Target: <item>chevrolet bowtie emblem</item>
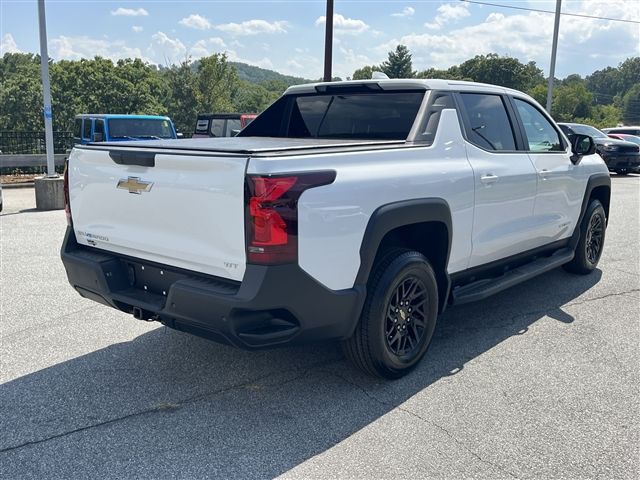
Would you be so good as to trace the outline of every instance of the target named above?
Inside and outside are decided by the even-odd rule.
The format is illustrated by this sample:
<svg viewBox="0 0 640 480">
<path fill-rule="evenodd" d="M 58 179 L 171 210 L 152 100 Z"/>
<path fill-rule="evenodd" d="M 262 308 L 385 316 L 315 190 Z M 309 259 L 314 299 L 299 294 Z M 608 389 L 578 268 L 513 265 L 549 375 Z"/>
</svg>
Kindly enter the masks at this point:
<svg viewBox="0 0 640 480">
<path fill-rule="evenodd" d="M 142 180 L 138 177 L 129 177 L 126 179 L 121 179 L 118 181 L 117 188 L 126 190 L 130 193 L 135 194 L 140 194 L 143 192 L 149 192 L 153 186 L 153 182 L 147 182 Z"/>
</svg>

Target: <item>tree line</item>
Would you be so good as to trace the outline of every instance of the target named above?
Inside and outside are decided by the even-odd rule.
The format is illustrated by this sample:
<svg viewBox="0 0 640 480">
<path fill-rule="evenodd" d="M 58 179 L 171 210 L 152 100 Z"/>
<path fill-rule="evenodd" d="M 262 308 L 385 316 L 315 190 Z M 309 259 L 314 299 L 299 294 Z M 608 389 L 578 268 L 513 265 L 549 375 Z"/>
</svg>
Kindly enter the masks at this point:
<svg viewBox="0 0 640 480">
<path fill-rule="evenodd" d="M 551 114 L 556 121 L 584 123 L 593 125 L 601 128 L 614 126 L 622 122 L 626 124 L 640 124 L 640 57 L 630 57 L 617 67 L 607 67 L 583 78 L 576 74 L 570 75 L 564 79 L 555 79 Z M 358 69 L 352 74 L 352 79 L 369 79 L 374 71 L 381 71 L 391 78 L 433 78 L 474 81 L 499 85 L 523 91 L 532 96 L 542 105 L 546 105 L 547 87 L 547 79 L 535 62 L 523 63 L 514 58 L 495 54 L 479 55 L 460 64 L 444 70 L 431 68 L 421 71 L 413 71 L 412 55 L 406 46 L 398 45 L 396 49 L 388 53 L 388 59 L 379 65 L 369 65 Z"/>
<path fill-rule="evenodd" d="M 71 131 L 75 114 L 83 113 L 113 113 L 170 115 L 179 131 L 192 134 L 198 113 L 235 111 L 245 113 L 260 112 L 281 95 L 288 86 L 284 81 L 270 80 L 256 85 L 240 79 L 236 69 L 227 59 L 226 54 L 215 54 L 194 62 L 188 59 L 167 68 L 158 68 L 139 59 L 125 59 L 115 62 L 99 57 L 93 59 L 49 61 L 54 131 Z M 41 131 L 44 127 L 42 115 L 43 106 L 39 55 L 24 53 L 6 53 L 0 60 L 0 131 Z"/>
<path fill-rule="evenodd" d="M 193 61 L 188 58 L 177 64 L 161 68 L 138 59 L 111 60 L 99 57 L 93 59 L 50 61 L 50 70 L 54 131 L 71 130 L 74 116 L 79 113 L 110 113 L 170 115 L 180 132 L 192 133 L 198 112 L 229 112 L 256 113 L 263 110 L 289 87 L 287 81 L 265 79 L 257 83 L 241 79 L 236 65 L 228 61 L 224 52 Z M 556 82 L 552 114 L 557 121 L 576 121 L 602 127 L 615 125 L 620 122 L 631 124 L 640 124 L 640 56 L 626 59 L 617 67 L 608 67 L 585 77 L 574 74 Z M 523 63 L 515 58 L 493 54 L 478 56 L 445 70 L 431 69 L 413 71 L 411 52 L 400 44 L 382 64 L 365 66 L 353 72 L 353 79 L 371 78 L 372 71 L 382 71 L 392 78 L 436 78 L 470 80 L 506 86 L 527 92 L 544 105 L 546 98 L 546 82 L 542 70 L 533 62 Z M 0 60 L 0 131 L 39 131 L 43 130 L 40 56 L 28 53 L 6 53 Z"/>
</svg>

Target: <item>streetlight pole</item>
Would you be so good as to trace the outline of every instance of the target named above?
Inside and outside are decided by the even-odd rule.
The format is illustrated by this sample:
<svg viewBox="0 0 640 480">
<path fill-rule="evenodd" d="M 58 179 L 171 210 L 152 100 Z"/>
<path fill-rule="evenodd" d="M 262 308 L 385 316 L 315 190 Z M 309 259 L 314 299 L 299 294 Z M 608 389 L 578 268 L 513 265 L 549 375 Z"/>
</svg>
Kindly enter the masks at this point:
<svg viewBox="0 0 640 480">
<path fill-rule="evenodd" d="M 332 57 L 333 35 L 333 22 L 334 0 L 327 0 L 325 30 L 325 48 L 324 71 L 324 75 L 323 80 L 329 83 L 332 79 Z"/>
<path fill-rule="evenodd" d="M 39 34 L 40 42 L 41 72 L 43 91 L 44 108 L 43 112 L 44 116 L 45 133 L 47 166 L 47 177 L 56 177 L 54 158 L 53 133 L 52 126 L 52 115 L 49 73 L 47 39 L 46 26 L 45 9 L 44 0 L 38 0 Z"/>
<path fill-rule="evenodd" d="M 561 0 L 556 0 L 556 6 L 554 28 L 552 48 L 550 70 L 548 82 L 548 86 L 546 108 L 547 112 L 551 114 L 552 99 L 555 70 L 559 27 L 561 10 Z"/>
</svg>

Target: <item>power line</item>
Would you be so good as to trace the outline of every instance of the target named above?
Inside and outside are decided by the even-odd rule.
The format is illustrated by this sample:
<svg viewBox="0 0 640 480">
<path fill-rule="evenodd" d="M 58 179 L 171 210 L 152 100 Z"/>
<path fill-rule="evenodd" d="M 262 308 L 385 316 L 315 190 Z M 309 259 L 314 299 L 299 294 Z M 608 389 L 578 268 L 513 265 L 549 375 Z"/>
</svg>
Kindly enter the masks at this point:
<svg viewBox="0 0 640 480">
<path fill-rule="evenodd" d="M 542 13 L 555 14 L 554 11 L 522 7 L 485 2 L 474 0 L 459 0 L 466 3 L 467 3 L 511 9 L 529 11 Z M 627 23 L 640 24 L 640 21 L 616 18 L 605 17 L 582 14 L 563 12 L 559 13 L 565 16 L 569 16 L 602 20 L 621 22 Z"/>
</svg>

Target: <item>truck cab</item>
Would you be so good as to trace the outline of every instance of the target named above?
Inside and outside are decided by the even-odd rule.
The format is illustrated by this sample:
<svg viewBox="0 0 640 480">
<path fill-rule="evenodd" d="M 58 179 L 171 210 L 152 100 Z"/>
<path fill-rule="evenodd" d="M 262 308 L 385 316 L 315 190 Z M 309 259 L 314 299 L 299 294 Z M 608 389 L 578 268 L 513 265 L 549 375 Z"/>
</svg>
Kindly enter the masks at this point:
<svg viewBox="0 0 640 480">
<path fill-rule="evenodd" d="M 74 144 L 85 144 L 97 142 L 115 141 L 174 139 L 179 138 L 174 125 L 170 118 L 165 116 L 141 115 L 92 114 L 81 114 L 75 116 L 74 131 Z"/>
</svg>

